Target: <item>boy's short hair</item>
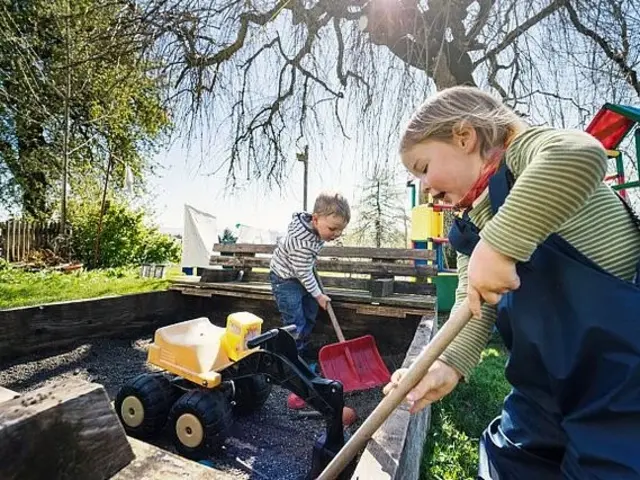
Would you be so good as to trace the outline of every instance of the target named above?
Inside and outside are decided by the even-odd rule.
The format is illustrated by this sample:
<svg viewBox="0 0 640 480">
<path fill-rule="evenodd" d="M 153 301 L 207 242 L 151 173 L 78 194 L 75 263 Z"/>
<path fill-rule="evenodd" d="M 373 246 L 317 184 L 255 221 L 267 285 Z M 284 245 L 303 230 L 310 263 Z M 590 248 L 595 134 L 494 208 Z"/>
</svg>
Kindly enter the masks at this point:
<svg viewBox="0 0 640 480">
<path fill-rule="evenodd" d="M 348 202 L 345 197 L 338 193 L 334 192 L 321 192 L 316 199 L 314 205 L 313 213 L 319 215 L 324 216 L 335 215 L 344 219 L 346 223 L 349 223 L 351 214 L 350 213 L 350 208 Z"/>
</svg>

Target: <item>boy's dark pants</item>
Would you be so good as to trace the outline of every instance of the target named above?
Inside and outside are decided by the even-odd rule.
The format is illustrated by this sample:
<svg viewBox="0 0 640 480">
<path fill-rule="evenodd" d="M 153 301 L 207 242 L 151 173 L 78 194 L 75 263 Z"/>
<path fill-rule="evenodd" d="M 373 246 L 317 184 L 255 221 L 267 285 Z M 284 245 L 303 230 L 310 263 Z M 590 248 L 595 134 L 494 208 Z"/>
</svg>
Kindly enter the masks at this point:
<svg viewBox="0 0 640 480">
<path fill-rule="evenodd" d="M 271 271 L 270 278 L 273 293 L 277 307 L 281 314 L 283 325 L 288 325 L 295 324 L 297 335 L 296 344 L 299 355 L 307 354 L 307 348 L 310 336 L 315 324 L 319 306 L 314 297 L 310 295 L 301 283 L 296 279 L 283 279 Z"/>
</svg>

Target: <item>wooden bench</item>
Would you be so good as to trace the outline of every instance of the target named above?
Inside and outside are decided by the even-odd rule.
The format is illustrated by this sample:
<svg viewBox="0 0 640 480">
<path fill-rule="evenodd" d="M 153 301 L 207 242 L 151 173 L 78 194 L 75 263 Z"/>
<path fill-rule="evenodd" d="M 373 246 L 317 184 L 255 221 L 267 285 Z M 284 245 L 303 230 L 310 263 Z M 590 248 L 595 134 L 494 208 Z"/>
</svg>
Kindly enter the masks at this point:
<svg viewBox="0 0 640 480">
<path fill-rule="evenodd" d="M 435 286 L 427 280 L 437 274 L 437 268 L 433 263 L 435 252 L 430 250 L 362 247 L 325 247 L 320 251 L 316 265 L 321 280 L 336 307 L 356 308 L 358 313 L 380 314 L 399 317 L 409 314 L 422 314 L 433 309 L 435 301 Z M 263 299 L 272 298 L 269 280 L 269 268 L 272 254 L 275 248 L 274 244 L 216 244 L 210 259 L 211 269 L 204 269 L 196 282 L 183 278 L 174 282 L 171 288 L 190 295 L 209 296 L 218 295 L 245 298 Z"/>
</svg>

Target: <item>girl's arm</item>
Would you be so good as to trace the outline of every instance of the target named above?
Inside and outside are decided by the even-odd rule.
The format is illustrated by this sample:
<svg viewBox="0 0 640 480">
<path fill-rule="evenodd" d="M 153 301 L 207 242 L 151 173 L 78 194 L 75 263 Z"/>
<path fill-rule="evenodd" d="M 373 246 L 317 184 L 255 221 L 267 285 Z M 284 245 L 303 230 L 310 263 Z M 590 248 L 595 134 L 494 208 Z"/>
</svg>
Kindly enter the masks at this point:
<svg viewBox="0 0 640 480">
<path fill-rule="evenodd" d="M 484 227 L 480 234 L 484 240 L 501 253 L 518 261 L 528 261 L 536 247 L 578 212 L 602 181 L 606 171 L 607 157 L 602 145 L 592 135 L 576 130 L 559 130 L 547 128 L 531 128 L 518 135 L 507 151 L 507 164 L 516 177 L 516 181 L 502 208 Z"/>
<path fill-rule="evenodd" d="M 473 369 L 477 364 L 490 336 L 496 317 L 495 307 L 485 304 L 482 308 L 482 320 L 472 319 L 445 351 L 439 359 L 453 367 L 467 379 Z M 469 256 L 457 253 L 457 263 L 459 282 L 456 291 L 456 299 L 451 314 L 458 308 L 467 295 L 467 267 L 469 260 Z"/>
</svg>

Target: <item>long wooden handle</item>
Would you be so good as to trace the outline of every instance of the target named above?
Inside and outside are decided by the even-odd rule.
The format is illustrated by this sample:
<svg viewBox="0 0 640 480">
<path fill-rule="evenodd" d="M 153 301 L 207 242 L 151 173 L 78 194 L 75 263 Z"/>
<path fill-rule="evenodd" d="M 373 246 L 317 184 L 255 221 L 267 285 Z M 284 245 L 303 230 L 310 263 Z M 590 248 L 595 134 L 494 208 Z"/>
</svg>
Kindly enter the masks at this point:
<svg viewBox="0 0 640 480">
<path fill-rule="evenodd" d="M 332 323 L 333 327 L 340 342 L 343 343 L 345 342 L 345 338 L 338 322 L 334 311 L 332 307 L 331 302 L 327 302 L 327 310 Z"/>
<path fill-rule="evenodd" d="M 467 299 L 461 305 L 445 323 L 413 363 L 395 388 L 386 396 L 382 400 L 351 438 L 347 442 L 331 461 L 316 480 L 335 480 L 338 476 L 364 446 L 375 432 L 386 420 L 393 410 L 401 404 L 407 395 L 424 376 L 435 361 L 470 320 L 472 315 L 469 309 Z"/>
<path fill-rule="evenodd" d="M 334 311 L 330 302 L 327 302 L 327 310 L 335 332 L 340 342 L 343 343 L 345 342 L 345 338 L 338 322 Z M 318 275 L 316 270 L 314 268 L 314 274 L 320 288 L 324 295 L 324 287 L 319 275 Z"/>
</svg>

